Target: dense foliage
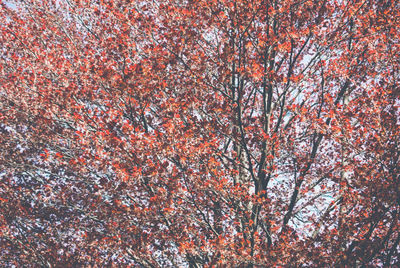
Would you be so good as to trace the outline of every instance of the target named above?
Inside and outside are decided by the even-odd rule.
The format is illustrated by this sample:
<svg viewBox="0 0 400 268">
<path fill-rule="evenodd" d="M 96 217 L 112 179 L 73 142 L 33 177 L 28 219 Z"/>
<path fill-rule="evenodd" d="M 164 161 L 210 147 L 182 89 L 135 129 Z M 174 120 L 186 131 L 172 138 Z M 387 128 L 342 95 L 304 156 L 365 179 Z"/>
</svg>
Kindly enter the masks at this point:
<svg viewBox="0 0 400 268">
<path fill-rule="evenodd" d="M 120 1 L 22 0 L 0 2 L 0 265 L 59 267 L 93 266 L 192 267 L 223 265 L 248 267 L 257 266 L 380 266 L 399 265 L 400 239 L 400 85 L 400 2 L 388 0 L 153 0 Z"/>
</svg>

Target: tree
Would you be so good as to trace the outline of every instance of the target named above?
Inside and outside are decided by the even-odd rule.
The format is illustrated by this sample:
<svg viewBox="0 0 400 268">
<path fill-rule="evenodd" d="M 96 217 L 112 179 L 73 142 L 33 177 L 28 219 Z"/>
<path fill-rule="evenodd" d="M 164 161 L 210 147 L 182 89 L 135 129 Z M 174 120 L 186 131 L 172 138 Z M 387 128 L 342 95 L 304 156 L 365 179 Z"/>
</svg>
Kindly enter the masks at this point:
<svg viewBox="0 0 400 268">
<path fill-rule="evenodd" d="M 369 265 L 386 266 L 399 264 L 400 232 L 399 67 L 400 59 L 399 2 L 387 0 L 303 1 L 242 0 L 94 1 L 44 1 L 22 0 L 0 2 L 0 41 L 2 45 L 0 61 L 0 144 L 0 257 L 2 266 L 22 265 L 43 266 L 186 266 L 193 267 L 223 265 L 250 267 L 255 266 L 354 266 Z"/>
</svg>

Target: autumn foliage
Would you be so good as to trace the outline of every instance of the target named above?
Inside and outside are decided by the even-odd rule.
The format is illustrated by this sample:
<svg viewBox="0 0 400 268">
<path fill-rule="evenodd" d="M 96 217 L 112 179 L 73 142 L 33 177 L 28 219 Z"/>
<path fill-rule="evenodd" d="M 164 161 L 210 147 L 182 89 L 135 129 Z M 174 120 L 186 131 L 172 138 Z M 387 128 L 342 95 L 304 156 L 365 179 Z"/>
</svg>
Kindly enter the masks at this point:
<svg viewBox="0 0 400 268">
<path fill-rule="evenodd" d="M 400 67 L 400 2 L 388 0 L 137 0 L 133 1 L 9 0 L 0 3 L 0 267 L 67 267 L 195 267 L 208 266 L 265 267 L 390 266 L 400 265 Z"/>
</svg>

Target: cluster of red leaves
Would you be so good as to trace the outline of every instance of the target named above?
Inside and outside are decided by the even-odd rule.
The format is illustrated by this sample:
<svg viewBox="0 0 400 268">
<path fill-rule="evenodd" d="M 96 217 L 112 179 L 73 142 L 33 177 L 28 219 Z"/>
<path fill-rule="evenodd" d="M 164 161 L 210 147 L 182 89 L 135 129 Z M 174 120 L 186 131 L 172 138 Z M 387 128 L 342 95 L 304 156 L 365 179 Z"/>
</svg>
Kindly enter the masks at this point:
<svg viewBox="0 0 400 268">
<path fill-rule="evenodd" d="M 223 265 L 248 267 L 262 266 L 399 265 L 400 219 L 400 91 L 399 87 L 400 43 L 400 7 L 398 1 L 268 0 L 220 0 L 116 1 L 22 0 L 0 2 L 0 266 L 141 266 L 145 267 L 188 266 L 193 267 Z"/>
</svg>

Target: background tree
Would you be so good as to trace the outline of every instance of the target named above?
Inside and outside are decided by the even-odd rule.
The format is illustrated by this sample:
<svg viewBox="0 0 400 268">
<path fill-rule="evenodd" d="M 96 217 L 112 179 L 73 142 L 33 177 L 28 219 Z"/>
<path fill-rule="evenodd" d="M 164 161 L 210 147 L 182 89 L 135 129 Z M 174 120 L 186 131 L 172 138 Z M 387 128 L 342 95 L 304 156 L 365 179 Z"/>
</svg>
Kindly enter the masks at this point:
<svg viewBox="0 0 400 268">
<path fill-rule="evenodd" d="M 244 1 L 221 0 L 155 1 L 23 1 L 0 1 L 0 41 L 2 45 L 0 61 L 0 168 L 0 265 L 65 266 L 109 265 L 154 267 L 165 266 L 210 266 L 222 264 L 240 266 L 265 266 L 394 265 L 399 263 L 400 166 L 399 161 L 399 29 L 400 7 L 397 1 L 264 0 Z"/>
</svg>

